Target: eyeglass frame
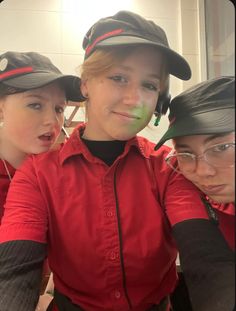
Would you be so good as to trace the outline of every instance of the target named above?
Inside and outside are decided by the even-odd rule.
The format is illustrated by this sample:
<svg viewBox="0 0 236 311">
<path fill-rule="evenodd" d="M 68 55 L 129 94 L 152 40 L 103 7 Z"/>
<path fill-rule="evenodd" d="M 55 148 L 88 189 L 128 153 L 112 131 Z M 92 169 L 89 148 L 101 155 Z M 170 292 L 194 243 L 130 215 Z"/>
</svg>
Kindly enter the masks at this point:
<svg viewBox="0 0 236 311">
<path fill-rule="evenodd" d="M 176 168 L 169 163 L 171 162 L 169 162 L 171 158 L 175 158 L 177 162 L 177 163 L 179 166 L 179 162 L 177 156 L 178 155 L 185 155 L 189 156 L 192 160 L 194 160 L 193 164 L 195 165 L 193 170 L 191 170 L 191 173 L 195 171 L 197 166 L 198 160 L 199 159 L 204 159 L 205 162 L 214 167 L 219 168 L 228 168 L 236 166 L 234 162 L 232 165 L 226 166 L 218 166 L 209 162 L 206 157 L 206 153 L 210 150 L 218 146 L 226 145 L 230 145 L 230 146 L 235 148 L 235 142 L 229 142 L 231 143 L 226 142 L 228 143 L 222 143 L 213 145 L 208 148 L 203 152 L 200 154 L 196 155 L 192 153 L 188 152 L 176 152 L 175 148 L 174 150 L 173 148 L 165 158 L 165 162 L 175 171 L 179 173 L 182 173 L 183 170 L 178 169 L 178 166 Z"/>
</svg>

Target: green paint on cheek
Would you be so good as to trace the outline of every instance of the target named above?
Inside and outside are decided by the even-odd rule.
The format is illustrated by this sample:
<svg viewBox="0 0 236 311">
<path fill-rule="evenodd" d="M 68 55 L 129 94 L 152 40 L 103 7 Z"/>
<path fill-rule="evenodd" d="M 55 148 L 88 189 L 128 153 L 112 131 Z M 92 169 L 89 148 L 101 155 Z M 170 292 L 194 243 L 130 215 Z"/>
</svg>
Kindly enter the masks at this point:
<svg viewBox="0 0 236 311">
<path fill-rule="evenodd" d="M 150 114 L 150 109 L 148 109 L 148 107 L 145 103 L 143 106 L 142 112 L 141 116 L 142 114 L 142 119 L 144 120 L 148 120 L 149 122 Z"/>
<path fill-rule="evenodd" d="M 142 106 L 142 108 L 138 108 L 134 109 L 133 113 L 141 118 L 141 119 L 135 121 L 130 124 L 129 128 L 132 132 L 136 133 L 143 129 L 143 128 L 147 126 L 151 118 L 151 114 L 147 104 L 144 103 Z"/>
</svg>

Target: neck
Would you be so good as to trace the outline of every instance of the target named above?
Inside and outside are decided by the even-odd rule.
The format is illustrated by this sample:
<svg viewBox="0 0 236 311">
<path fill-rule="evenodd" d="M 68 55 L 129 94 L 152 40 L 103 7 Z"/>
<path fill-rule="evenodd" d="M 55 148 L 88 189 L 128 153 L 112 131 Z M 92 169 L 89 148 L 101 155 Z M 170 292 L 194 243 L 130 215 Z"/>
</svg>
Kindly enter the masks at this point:
<svg viewBox="0 0 236 311">
<path fill-rule="evenodd" d="M 26 158 L 27 154 L 18 149 L 16 146 L 12 145 L 9 141 L 4 139 L 1 135 L 1 132 L 0 134 L 0 158 L 7 161 L 10 164 L 16 169 L 19 167 L 24 160 Z"/>
</svg>

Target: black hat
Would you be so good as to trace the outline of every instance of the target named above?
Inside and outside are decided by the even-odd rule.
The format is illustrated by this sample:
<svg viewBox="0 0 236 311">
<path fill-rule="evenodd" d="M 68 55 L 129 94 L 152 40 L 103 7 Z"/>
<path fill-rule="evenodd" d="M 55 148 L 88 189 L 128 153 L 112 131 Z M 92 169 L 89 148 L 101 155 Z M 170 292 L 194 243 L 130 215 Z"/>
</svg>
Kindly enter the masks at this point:
<svg viewBox="0 0 236 311">
<path fill-rule="evenodd" d="M 186 80 L 190 79 L 191 75 L 191 70 L 186 60 L 176 52 L 170 49 L 164 30 L 152 21 L 145 19 L 139 15 L 128 11 L 119 11 L 118 13 L 112 16 L 100 19 L 88 31 L 83 41 L 83 47 L 85 50 L 85 59 L 91 55 L 97 48 L 102 47 L 130 45 L 138 45 L 142 44 L 155 46 L 163 52 L 167 60 L 169 73 L 181 79 Z"/>
<path fill-rule="evenodd" d="M 198 84 L 177 96 L 172 100 L 169 107 L 170 111 L 168 118 L 170 123 L 168 130 L 156 145 L 155 150 L 159 148 L 168 140 L 177 137 L 195 135 L 204 135 L 226 133 L 235 131 L 235 77 L 229 76 L 230 77 L 224 76 L 208 80 Z"/>
<path fill-rule="evenodd" d="M 64 85 L 67 99 L 73 101 L 83 101 L 84 99 L 80 92 L 80 80 L 77 76 L 69 75 L 64 75 L 60 72 L 58 68 L 53 65 L 49 58 L 35 52 L 22 52 L 24 53 L 9 51 L 0 56 L 0 83 L 12 87 L 18 88 L 24 90 L 28 90 L 42 87 L 48 84 L 60 79 Z"/>
</svg>

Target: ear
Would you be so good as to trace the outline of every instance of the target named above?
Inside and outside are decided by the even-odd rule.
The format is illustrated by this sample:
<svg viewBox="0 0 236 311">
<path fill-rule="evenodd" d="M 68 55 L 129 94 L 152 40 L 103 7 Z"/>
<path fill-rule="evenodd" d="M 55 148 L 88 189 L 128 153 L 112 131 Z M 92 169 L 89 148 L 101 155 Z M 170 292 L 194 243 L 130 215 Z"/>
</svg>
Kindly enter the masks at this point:
<svg viewBox="0 0 236 311">
<path fill-rule="evenodd" d="M 82 82 L 81 80 L 81 87 L 80 85 L 82 95 L 86 98 L 88 98 L 88 91 L 87 80 L 83 80 Z"/>
</svg>

